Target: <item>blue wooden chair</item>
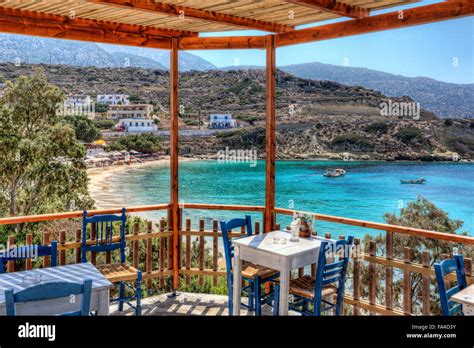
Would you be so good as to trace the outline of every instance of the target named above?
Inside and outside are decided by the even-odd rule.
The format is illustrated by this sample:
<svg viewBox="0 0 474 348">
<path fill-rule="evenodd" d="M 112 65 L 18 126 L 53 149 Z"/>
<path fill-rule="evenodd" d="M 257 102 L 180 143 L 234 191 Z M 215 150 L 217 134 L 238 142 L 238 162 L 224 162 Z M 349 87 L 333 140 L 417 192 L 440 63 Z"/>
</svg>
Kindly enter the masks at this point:
<svg viewBox="0 0 474 348">
<path fill-rule="evenodd" d="M 242 278 L 248 284 L 241 290 L 247 294 L 248 298 L 248 305 L 242 304 L 245 307 L 255 312 L 257 316 L 261 315 L 261 305 L 273 302 L 273 291 L 267 294 L 262 291 L 262 285 L 274 279 L 280 275 L 277 271 L 262 266 L 243 261 L 242 269 Z M 247 236 L 252 235 L 252 228 L 251 217 L 246 215 L 245 219 L 238 218 L 227 221 L 220 221 L 223 240 L 226 264 L 228 295 L 228 299 L 229 315 L 233 315 L 233 292 L 232 261 L 234 254 L 234 247 L 232 241 L 227 234 L 233 229 L 236 228 L 246 227 L 246 232 Z"/>
<path fill-rule="evenodd" d="M 82 258 L 82 262 L 87 262 L 87 252 L 111 252 L 118 249 L 120 253 L 120 262 L 97 265 L 96 267 L 107 279 L 113 283 L 117 283 L 119 287 L 118 298 L 111 299 L 111 303 L 118 302 L 118 310 L 122 312 L 124 303 L 135 309 L 136 315 L 141 315 L 141 302 L 142 292 L 141 288 L 142 276 L 142 272 L 133 267 L 126 262 L 126 241 L 125 237 L 126 223 L 126 211 L 123 207 L 121 215 L 108 214 L 96 215 L 89 217 L 87 211 L 83 211 L 82 238 L 82 244 L 81 248 Z M 95 239 L 88 243 L 87 232 L 87 226 L 89 225 L 96 230 Z M 119 237 L 119 241 L 114 240 L 114 223 L 120 222 Z M 132 295 L 126 296 L 126 287 L 132 290 Z M 134 300 L 136 300 L 135 306 L 130 303 Z M 136 283 L 135 287 L 132 282 Z"/>
<path fill-rule="evenodd" d="M 59 313 L 59 315 L 68 316 L 89 316 L 91 296 L 92 280 L 85 280 L 82 284 L 67 282 L 50 282 L 30 287 L 15 293 L 12 289 L 5 291 L 6 312 L 7 316 L 16 316 L 16 311 L 15 304 L 20 303 L 46 300 L 58 298 L 66 298 L 65 301 L 69 301 L 71 295 L 82 295 L 80 310 L 71 312 Z"/>
<path fill-rule="evenodd" d="M 439 263 L 435 263 L 434 266 L 438 288 L 440 296 L 440 302 L 443 316 L 452 316 L 458 314 L 462 314 L 462 305 L 453 301 L 449 301 L 452 296 L 463 289 L 467 287 L 466 273 L 465 272 L 464 263 L 462 255 L 454 255 L 454 259 L 445 259 Z M 457 285 L 446 290 L 445 277 L 452 272 L 456 272 L 457 280 Z"/>
<path fill-rule="evenodd" d="M 321 313 L 335 308 L 335 315 L 342 315 L 345 282 L 350 253 L 354 237 L 350 235 L 348 239 L 338 240 L 336 242 L 322 241 L 319 254 L 316 275 L 314 278 L 308 275 L 291 280 L 290 283 L 289 293 L 292 294 L 295 300 L 288 306 L 293 310 L 305 315 L 321 316 Z M 279 295 L 280 287 L 277 281 L 275 288 L 275 298 L 274 315 L 278 315 L 279 303 Z M 336 294 L 336 301 L 331 303 L 330 299 Z M 309 310 L 309 304 L 312 304 L 313 310 Z M 327 257 L 330 256 L 332 260 Z"/>
<path fill-rule="evenodd" d="M 3 267 L 4 263 L 11 261 L 24 260 L 30 258 L 33 254 L 33 256 L 38 257 L 51 256 L 51 267 L 55 267 L 57 264 L 57 242 L 53 240 L 50 246 L 38 245 L 29 245 L 19 246 L 13 247 L 6 251 L 0 253 L 0 274 L 4 272 Z"/>
</svg>

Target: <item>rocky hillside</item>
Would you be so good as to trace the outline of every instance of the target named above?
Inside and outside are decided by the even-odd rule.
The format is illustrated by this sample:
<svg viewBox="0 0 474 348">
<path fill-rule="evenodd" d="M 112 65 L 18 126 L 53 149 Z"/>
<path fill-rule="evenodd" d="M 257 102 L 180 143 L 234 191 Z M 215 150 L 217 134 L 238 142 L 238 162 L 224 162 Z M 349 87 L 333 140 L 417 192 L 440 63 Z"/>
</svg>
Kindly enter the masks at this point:
<svg viewBox="0 0 474 348">
<path fill-rule="evenodd" d="M 361 86 L 379 91 L 388 96 L 402 97 L 406 95 L 420 103 L 422 108 L 433 112 L 440 117 L 461 118 L 474 118 L 474 84 L 457 84 L 444 82 L 424 77 L 407 77 L 364 68 L 339 66 L 315 62 L 310 63 L 282 66 L 278 68 L 301 78 L 317 80 L 327 80 L 354 86 Z M 245 67 L 240 67 L 240 69 L 253 69 L 264 68 L 255 66 Z M 222 70 L 235 70 L 235 67 L 227 67 Z"/>
<path fill-rule="evenodd" d="M 278 158 L 312 158 L 317 157 L 370 159 L 449 160 L 474 157 L 474 120 L 440 120 L 432 113 L 421 109 L 419 114 L 401 115 L 394 112 L 383 112 L 385 105 L 410 105 L 414 101 L 407 97 L 390 98 L 376 91 L 327 81 L 317 81 L 299 78 L 278 70 L 277 79 L 277 110 Z M 180 75 L 180 101 L 182 111 L 179 124 L 183 128 L 198 128 L 199 120 L 204 121 L 202 127 L 206 128 L 209 113 L 232 113 L 242 127 L 234 131 L 205 139 L 199 138 L 181 139 L 182 154 L 215 156 L 218 150 L 226 146 L 239 149 L 257 148 L 261 157 L 264 154 L 265 84 L 264 72 L 260 70 L 241 71 L 229 71 L 185 72 Z M 103 69 L 88 67 L 47 66 L 41 66 L 51 82 L 61 87 L 65 92 L 84 93 L 94 96 L 100 93 L 125 93 L 134 96 L 137 100 L 154 104 L 161 128 L 167 128 L 169 121 L 168 107 L 169 77 L 167 71 L 137 68 Z M 0 74 L 5 80 L 31 73 L 38 66 L 24 65 L 18 67 L 7 63 L 0 65 Z"/>
</svg>

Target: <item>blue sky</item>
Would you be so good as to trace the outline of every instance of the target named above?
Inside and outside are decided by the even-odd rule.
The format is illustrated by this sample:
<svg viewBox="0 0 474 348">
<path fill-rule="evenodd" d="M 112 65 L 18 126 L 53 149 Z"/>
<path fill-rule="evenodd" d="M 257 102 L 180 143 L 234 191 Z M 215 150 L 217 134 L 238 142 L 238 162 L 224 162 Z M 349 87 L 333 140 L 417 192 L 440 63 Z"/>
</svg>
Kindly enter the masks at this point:
<svg viewBox="0 0 474 348">
<path fill-rule="evenodd" d="M 407 28 L 380 32 L 281 48 L 277 50 L 277 65 L 283 65 L 313 62 L 318 62 L 337 65 L 347 65 L 353 67 L 363 67 L 406 76 L 424 76 L 447 82 L 462 83 L 474 83 L 474 16 Z M 265 65 L 265 53 L 261 50 L 213 50 L 211 51 L 189 51 L 220 67 L 233 65 L 236 60 L 242 65 Z M 205 36 L 239 35 L 263 35 L 267 33 L 255 31 L 243 31 L 228 33 L 214 33 Z M 422 3 L 396 8 L 398 10 L 438 2 L 440 1 L 423 1 Z M 393 9 L 375 12 L 373 14 L 394 11 Z"/>
</svg>

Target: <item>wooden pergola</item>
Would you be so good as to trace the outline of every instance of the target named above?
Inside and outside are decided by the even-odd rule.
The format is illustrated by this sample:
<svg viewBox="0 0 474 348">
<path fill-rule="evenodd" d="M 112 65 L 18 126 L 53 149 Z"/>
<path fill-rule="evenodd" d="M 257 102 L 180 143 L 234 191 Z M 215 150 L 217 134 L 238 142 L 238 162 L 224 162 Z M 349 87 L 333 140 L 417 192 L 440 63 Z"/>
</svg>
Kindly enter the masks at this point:
<svg viewBox="0 0 474 348">
<path fill-rule="evenodd" d="M 179 111 L 178 96 L 178 50 L 244 49 L 266 49 L 266 176 L 264 230 L 271 231 L 275 223 L 275 166 L 276 144 L 275 138 L 276 110 L 275 90 L 276 86 L 276 48 L 281 47 L 417 25 L 474 15 L 474 0 L 452 0 L 371 16 L 372 11 L 419 2 L 415 0 L 348 0 L 344 1 L 326 0 L 192 0 L 182 1 L 124 0 L 32 1 L 13 0 L 0 2 L 0 32 L 151 48 L 168 49 L 170 53 L 170 222 L 173 233 L 173 286 L 176 290 L 179 285 L 179 243 L 178 122 Z M 201 37 L 199 33 L 244 30 L 248 29 L 264 31 L 270 34 L 258 36 Z M 295 27 L 329 20 L 347 16 L 348 20 L 301 29 Z"/>
</svg>

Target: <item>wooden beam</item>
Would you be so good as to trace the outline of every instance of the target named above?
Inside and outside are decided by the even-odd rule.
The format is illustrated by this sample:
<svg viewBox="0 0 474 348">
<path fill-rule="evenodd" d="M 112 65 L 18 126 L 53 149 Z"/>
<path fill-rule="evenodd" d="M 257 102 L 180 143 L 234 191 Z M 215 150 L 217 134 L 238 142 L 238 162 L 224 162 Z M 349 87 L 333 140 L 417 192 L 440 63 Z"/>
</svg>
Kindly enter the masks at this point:
<svg viewBox="0 0 474 348">
<path fill-rule="evenodd" d="M 474 14 L 474 4 L 468 0 L 456 0 L 413 8 L 411 9 L 373 16 L 365 18 L 318 26 L 311 28 L 296 30 L 288 33 L 276 34 L 276 47 L 281 47 L 296 44 L 301 44 L 338 38 L 406 27 L 470 16 Z M 182 38 L 180 41 L 180 49 L 187 50 L 199 49 L 201 50 L 210 49 L 265 49 L 265 37 L 261 36 L 245 36 L 243 37 L 230 37 Z"/>
<path fill-rule="evenodd" d="M 178 266 L 179 258 L 179 209 L 178 200 L 179 200 L 178 163 L 179 150 L 178 143 L 178 118 L 179 114 L 178 95 L 178 51 L 179 43 L 177 38 L 173 38 L 170 53 L 170 196 L 173 237 L 173 289 L 176 290 L 179 288 L 179 270 Z"/>
<path fill-rule="evenodd" d="M 356 18 L 364 18 L 370 16 L 370 10 L 360 7 L 348 4 L 343 2 L 332 0 L 284 0 L 287 2 L 308 7 L 314 9 L 332 13 L 341 16 Z"/>
<path fill-rule="evenodd" d="M 273 230 L 275 222 L 275 216 L 274 212 L 275 206 L 275 170 L 276 148 L 276 98 L 276 57 L 275 38 L 272 34 L 266 37 L 266 139 L 266 175 L 265 198 L 264 225 L 264 231 L 269 232 Z"/>
<path fill-rule="evenodd" d="M 125 24 L 120 24 L 112 22 L 83 19 L 78 18 L 74 19 L 68 18 L 70 17 L 0 7 L 0 32 L 46 37 L 84 41 L 157 48 L 170 49 L 170 36 L 179 34 L 171 31 Z"/>
<path fill-rule="evenodd" d="M 449 1 L 383 14 L 361 19 L 347 21 L 298 30 L 291 33 L 276 34 L 276 43 L 277 47 L 318 41 L 338 38 L 381 31 L 394 29 L 458 18 L 465 16 L 469 16 L 474 14 L 474 2 L 471 0 L 459 0 L 455 1 Z"/>
<path fill-rule="evenodd" d="M 205 37 L 189 38 L 183 37 L 180 41 L 180 50 L 199 50 L 210 49 L 214 50 L 227 49 L 261 49 L 265 48 L 265 36 L 238 36 L 236 37 Z"/>
<path fill-rule="evenodd" d="M 158 2 L 150 0 L 88 0 L 90 2 L 144 11 L 155 13 L 161 13 L 182 18 L 186 18 L 202 20 L 216 23 L 242 27 L 246 29 L 253 29 L 279 33 L 294 30 L 293 26 L 258 20 L 250 18 L 242 17 L 211 11 L 181 6 L 163 2 Z"/>
</svg>

